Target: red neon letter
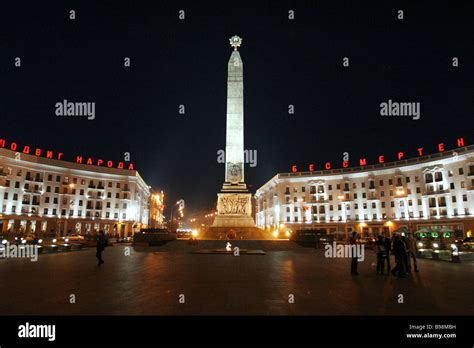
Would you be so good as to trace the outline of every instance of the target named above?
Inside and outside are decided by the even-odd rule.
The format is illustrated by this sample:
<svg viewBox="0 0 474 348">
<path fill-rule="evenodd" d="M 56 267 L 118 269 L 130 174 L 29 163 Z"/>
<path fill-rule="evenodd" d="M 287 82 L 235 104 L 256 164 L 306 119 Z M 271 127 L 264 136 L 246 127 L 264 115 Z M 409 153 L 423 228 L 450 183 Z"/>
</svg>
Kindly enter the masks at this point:
<svg viewBox="0 0 474 348">
<path fill-rule="evenodd" d="M 438 143 L 438 150 L 439 152 L 443 152 L 445 150 L 444 147 L 444 143 L 440 143 L 439 145 Z"/>
<path fill-rule="evenodd" d="M 404 157 L 404 153 L 402 152 L 398 152 L 398 156 L 397 154 L 398 160 L 400 160 Z"/>
<path fill-rule="evenodd" d="M 47 158 L 52 158 L 53 156 L 53 152 L 49 150 L 47 150 L 46 155 Z"/>
<path fill-rule="evenodd" d="M 119 162 L 118 165 L 117 169 L 118 168 L 119 169 L 123 169 L 123 162 Z"/>
<path fill-rule="evenodd" d="M 107 161 L 107 167 L 111 168 L 113 166 L 113 162 L 111 161 Z"/>
<path fill-rule="evenodd" d="M 310 172 L 314 171 L 314 164 L 309 164 L 309 171 L 312 171 Z"/>
<path fill-rule="evenodd" d="M 30 152 L 30 147 L 28 146 L 24 146 L 23 151 L 22 152 L 26 154 L 29 154 Z"/>
<path fill-rule="evenodd" d="M 360 166 L 365 166 L 366 164 L 366 158 L 362 158 L 361 160 L 360 158 Z"/>
<path fill-rule="evenodd" d="M 297 167 L 298 166 L 294 165 L 292 167 L 292 172 L 297 172 Z"/>
<path fill-rule="evenodd" d="M 133 163 L 130 163 L 128 167 L 129 170 L 134 170 Z"/>
<path fill-rule="evenodd" d="M 378 162 L 382 164 L 383 162 L 384 164 L 384 156 L 382 155 L 380 155 L 378 159 L 380 161 Z"/>
<path fill-rule="evenodd" d="M 328 161 L 325 165 L 326 170 L 329 170 L 331 167 L 331 165 Z"/>
<path fill-rule="evenodd" d="M 88 165 L 92 165 L 92 158 L 88 158 L 87 162 L 85 163 Z"/>
<path fill-rule="evenodd" d="M 101 166 L 103 162 L 103 160 L 99 159 L 98 158 L 97 165 L 97 166 Z"/>
<path fill-rule="evenodd" d="M 0 147 L 4 148 L 6 145 L 6 141 L 4 139 L 0 139 Z"/>
<path fill-rule="evenodd" d="M 82 163 L 82 156 L 76 156 L 76 163 Z"/>
<path fill-rule="evenodd" d="M 350 165 L 349 164 L 347 160 L 344 160 L 343 163 L 343 167 L 346 168 Z"/>
<path fill-rule="evenodd" d="M 58 158 L 56 159 L 61 160 L 61 158 L 63 155 L 64 154 L 60 152 L 59 154 L 58 152 Z"/>
<path fill-rule="evenodd" d="M 41 156 L 41 154 L 42 150 L 38 148 L 36 148 L 35 152 L 35 156 Z"/>
<path fill-rule="evenodd" d="M 17 144 L 13 142 L 12 144 L 11 142 L 10 148 L 13 152 L 14 151 L 17 149 Z"/>
<path fill-rule="evenodd" d="M 462 147 L 466 146 L 464 144 L 464 140 L 463 138 L 459 138 L 458 137 L 457 142 L 458 147 Z"/>
<path fill-rule="evenodd" d="M 419 156 L 422 156 L 423 150 L 423 148 L 418 148 L 417 150 L 419 154 Z"/>
</svg>

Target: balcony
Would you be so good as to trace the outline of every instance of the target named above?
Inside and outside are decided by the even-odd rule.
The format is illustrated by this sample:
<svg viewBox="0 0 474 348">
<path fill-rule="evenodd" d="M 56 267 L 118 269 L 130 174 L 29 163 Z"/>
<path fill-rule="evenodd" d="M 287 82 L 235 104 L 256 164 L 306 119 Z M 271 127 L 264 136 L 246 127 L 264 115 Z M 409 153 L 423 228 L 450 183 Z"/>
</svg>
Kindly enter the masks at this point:
<svg viewBox="0 0 474 348">
<path fill-rule="evenodd" d="M 424 196 L 438 195 L 443 194 L 447 194 L 451 191 L 448 189 L 444 189 L 446 190 L 437 190 L 429 191 L 425 191 L 421 194 Z"/>
<path fill-rule="evenodd" d="M 327 199 L 323 199 L 319 198 L 321 199 L 313 200 L 312 199 L 311 203 L 329 203 L 329 200 Z"/>
<path fill-rule="evenodd" d="M 130 192 L 130 191 L 129 187 L 125 187 L 121 190 L 125 192 Z"/>
</svg>

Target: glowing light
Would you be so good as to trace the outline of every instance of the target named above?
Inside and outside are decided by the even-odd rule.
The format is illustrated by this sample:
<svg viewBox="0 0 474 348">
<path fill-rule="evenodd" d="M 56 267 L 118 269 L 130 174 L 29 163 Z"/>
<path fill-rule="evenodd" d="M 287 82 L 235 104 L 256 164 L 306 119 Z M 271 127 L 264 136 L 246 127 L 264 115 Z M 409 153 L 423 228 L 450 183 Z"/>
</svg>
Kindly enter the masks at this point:
<svg viewBox="0 0 474 348">
<path fill-rule="evenodd" d="M 232 249 L 231 248 L 232 246 L 230 242 L 227 242 L 226 247 L 226 251 L 231 251 Z"/>
<path fill-rule="evenodd" d="M 193 237 L 197 237 L 198 235 L 198 231 L 196 230 L 192 230 L 192 235 Z"/>
<path fill-rule="evenodd" d="M 433 247 L 435 248 L 439 248 L 439 244 L 437 243 L 433 243 Z"/>
<path fill-rule="evenodd" d="M 419 242 L 418 245 L 419 247 L 423 247 L 423 243 L 421 242 Z"/>
<path fill-rule="evenodd" d="M 291 236 L 291 233 L 288 231 L 286 231 L 286 236 L 289 237 Z"/>
<path fill-rule="evenodd" d="M 272 234 L 274 238 L 277 238 L 279 234 L 278 230 L 275 230 L 275 232 L 274 230 Z"/>
</svg>

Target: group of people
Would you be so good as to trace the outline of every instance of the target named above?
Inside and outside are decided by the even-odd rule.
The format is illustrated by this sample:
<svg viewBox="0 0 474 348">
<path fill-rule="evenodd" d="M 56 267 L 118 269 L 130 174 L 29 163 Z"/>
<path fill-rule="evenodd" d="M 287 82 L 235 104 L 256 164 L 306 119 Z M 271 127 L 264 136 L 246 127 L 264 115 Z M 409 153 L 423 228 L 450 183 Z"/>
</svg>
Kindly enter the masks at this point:
<svg viewBox="0 0 474 348">
<path fill-rule="evenodd" d="M 394 276 L 405 278 L 412 269 L 412 259 L 414 272 L 418 272 L 416 253 L 417 253 L 416 244 L 416 240 L 412 234 L 413 233 L 408 233 L 408 237 L 400 233 L 395 233 L 392 240 L 383 233 L 382 235 L 378 235 L 375 245 L 375 249 L 377 258 L 377 264 L 376 266 L 377 274 L 384 274 L 385 263 L 387 266 L 387 273 L 389 272 Z M 353 254 L 351 265 L 351 274 L 358 275 L 357 268 L 357 256 Z M 353 232 L 350 242 L 351 245 L 357 245 L 357 232 Z M 395 267 L 391 270 L 390 254 L 393 254 L 395 259 Z"/>
</svg>

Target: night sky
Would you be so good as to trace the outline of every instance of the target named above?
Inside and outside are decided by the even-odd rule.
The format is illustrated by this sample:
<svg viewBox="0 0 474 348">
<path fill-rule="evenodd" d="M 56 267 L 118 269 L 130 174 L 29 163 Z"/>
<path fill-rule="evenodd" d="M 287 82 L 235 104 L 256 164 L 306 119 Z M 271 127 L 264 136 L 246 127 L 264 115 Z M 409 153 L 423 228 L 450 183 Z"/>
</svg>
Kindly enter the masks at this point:
<svg viewBox="0 0 474 348">
<path fill-rule="evenodd" d="M 224 165 L 217 163 L 217 151 L 225 148 L 227 62 L 232 50 L 227 39 L 236 34 L 244 38 L 240 53 L 244 64 L 245 148 L 257 150 L 257 167 L 246 167 L 246 181 L 252 193 L 278 172 L 289 172 L 292 164 L 304 167 L 313 162 L 318 170 L 328 161 L 340 168 L 343 152 L 349 152 L 351 165 L 356 165 L 360 156 L 366 157 L 369 164 L 375 163 L 379 154 L 384 154 L 387 161 L 394 160 L 397 150 L 416 157 L 416 148 L 422 146 L 427 153 L 435 153 L 438 142 L 445 142 L 447 148 L 454 148 L 457 137 L 463 136 L 467 144 L 473 144 L 474 78 L 473 1 L 406 1 L 357 2 L 353 1 L 223 1 L 216 3 L 201 1 L 154 1 L 153 5 L 134 1 L 77 1 L 45 2 L 30 5 L 3 3 L 0 13 L 0 138 L 63 152 L 72 161 L 76 154 L 118 161 L 129 151 L 135 167 L 148 184 L 164 190 L 168 206 L 179 198 L 184 198 L 190 211 L 213 207 L 224 178 Z M 388 100 L 421 102 L 421 119 L 416 121 L 408 117 L 380 117 L 380 103 Z M 63 100 L 96 102 L 96 119 L 55 116 L 55 103 Z M 350 67 L 342 67 L 343 57 L 350 57 Z M 131 68 L 124 67 L 124 57 L 131 57 Z M 452 67 L 452 57 L 459 57 L 459 68 Z M 15 56 L 22 59 L 21 69 L 14 66 Z M 288 10 L 295 10 L 295 20 L 288 20 Z M 76 20 L 69 20 L 70 9 L 76 10 Z M 295 115 L 288 115 L 289 104 L 295 105 Z M 185 10 L 185 20 L 178 19 L 178 10 Z M 185 116 L 178 113 L 180 104 L 185 105 Z M 399 9 L 404 10 L 404 20 L 397 19 Z"/>
</svg>

